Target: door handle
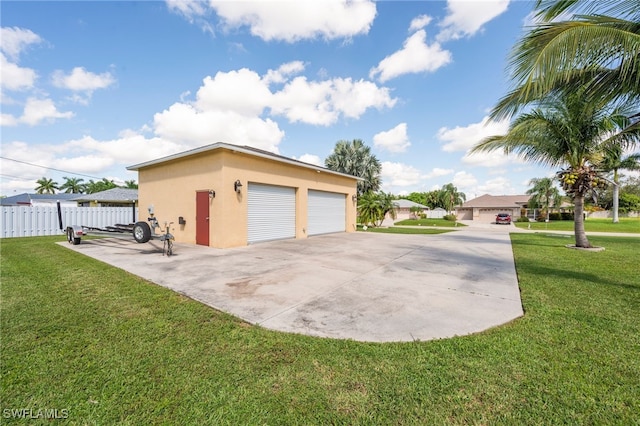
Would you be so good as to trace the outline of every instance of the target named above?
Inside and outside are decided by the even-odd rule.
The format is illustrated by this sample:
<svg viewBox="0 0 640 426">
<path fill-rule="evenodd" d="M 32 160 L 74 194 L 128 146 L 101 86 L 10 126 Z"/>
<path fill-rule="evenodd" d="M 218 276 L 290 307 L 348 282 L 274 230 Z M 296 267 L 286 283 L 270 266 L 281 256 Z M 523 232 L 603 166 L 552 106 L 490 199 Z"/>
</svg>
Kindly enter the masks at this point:
<svg viewBox="0 0 640 426">
<path fill-rule="evenodd" d="M 209 217 L 204 218 L 208 221 L 209 219 Z"/>
</svg>

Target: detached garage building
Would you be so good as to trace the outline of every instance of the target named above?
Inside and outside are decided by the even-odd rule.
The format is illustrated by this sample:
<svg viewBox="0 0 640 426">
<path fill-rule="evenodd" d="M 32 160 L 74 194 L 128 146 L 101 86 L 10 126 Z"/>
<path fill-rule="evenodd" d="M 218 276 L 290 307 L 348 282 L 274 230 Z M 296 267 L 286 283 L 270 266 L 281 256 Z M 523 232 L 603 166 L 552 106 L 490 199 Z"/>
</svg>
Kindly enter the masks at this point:
<svg viewBox="0 0 640 426">
<path fill-rule="evenodd" d="M 356 231 L 356 186 L 358 178 L 254 148 L 223 143 L 218 143 L 128 167 L 128 170 L 138 170 L 138 194 L 140 208 L 151 206 L 161 226 L 165 221 L 174 222 L 172 228 L 176 241 L 225 248 L 278 239 L 299 238 L 328 233 Z"/>
</svg>

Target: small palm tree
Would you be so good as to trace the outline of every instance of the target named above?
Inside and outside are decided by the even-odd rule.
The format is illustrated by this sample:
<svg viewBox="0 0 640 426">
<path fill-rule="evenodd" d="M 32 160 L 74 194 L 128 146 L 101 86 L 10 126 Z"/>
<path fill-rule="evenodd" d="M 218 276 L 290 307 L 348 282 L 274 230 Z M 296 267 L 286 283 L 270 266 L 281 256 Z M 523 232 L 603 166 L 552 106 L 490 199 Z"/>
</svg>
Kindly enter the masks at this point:
<svg viewBox="0 0 640 426">
<path fill-rule="evenodd" d="M 619 170 L 640 170 L 640 153 L 631 154 L 624 158 L 621 147 L 615 145 L 613 148 L 607 151 L 601 164 L 604 171 L 613 172 L 613 223 L 619 223 Z"/>
<path fill-rule="evenodd" d="M 41 194 L 53 194 L 59 189 L 59 185 L 52 179 L 47 178 L 43 177 L 35 182 L 39 185 L 35 189 L 36 193 Z"/>
<path fill-rule="evenodd" d="M 455 206 L 462 204 L 466 201 L 466 196 L 463 192 L 459 192 L 455 186 L 451 183 L 447 183 L 449 184 L 444 185 L 439 192 L 439 196 L 441 200 L 444 209 L 450 214 Z"/>
<path fill-rule="evenodd" d="M 358 195 L 362 195 L 372 191 L 374 192 L 379 190 L 381 182 L 380 178 L 381 168 L 381 163 L 371 152 L 371 148 L 363 143 L 359 138 L 352 141 L 341 140 L 336 143 L 333 153 L 326 158 L 325 165 L 328 169 L 362 178 L 357 184 Z"/>
<path fill-rule="evenodd" d="M 591 247 L 584 229 L 584 199 L 595 187 L 603 187 L 605 183 L 596 166 L 601 162 L 605 151 L 611 147 L 618 145 L 622 148 L 632 147 L 640 142 L 640 124 L 630 124 L 631 111 L 636 108 L 636 104 L 625 104 L 613 107 L 603 99 L 588 98 L 583 91 L 558 91 L 539 101 L 538 106 L 528 113 L 523 113 L 512 122 L 506 135 L 490 136 L 472 148 L 471 152 L 494 151 L 502 148 L 505 154 L 516 153 L 528 161 L 554 167 L 563 167 L 558 176 L 566 193 L 572 198 L 575 208 L 574 230 L 577 247 Z"/>
<path fill-rule="evenodd" d="M 368 192 L 358 198 L 358 222 L 364 225 L 380 226 L 384 220 L 386 215 L 389 214 L 392 219 L 396 218 L 395 206 L 394 204 L 395 200 L 391 194 L 387 194 L 383 192 L 376 193 L 372 192 Z"/>
<path fill-rule="evenodd" d="M 529 185 L 533 187 L 526 191 L 526 195 L 531 195 L 529 202 L 530 207 L 535 208 L 541 206 L 548 220 L 548 216 L 551 206 L 558 208 L 561 203 L 562 197 L 552 178 L 534 178 L 530 180 Z"/>
<path fill-rule="evenodd" d="M 65 181 L 59 189 L 64 191 L 66 193 L 80 193 L 84 192 L 85 186 L 83 183 L 84 179 L 78 178 L 69 178 L 64 176 Z"/>
<path fill-rule="evenodd" d="M 128 189 L 138 189 L 138 185 L 135 180 L 126 180 L 125 183 L 124 187 Z"/>
</svg>

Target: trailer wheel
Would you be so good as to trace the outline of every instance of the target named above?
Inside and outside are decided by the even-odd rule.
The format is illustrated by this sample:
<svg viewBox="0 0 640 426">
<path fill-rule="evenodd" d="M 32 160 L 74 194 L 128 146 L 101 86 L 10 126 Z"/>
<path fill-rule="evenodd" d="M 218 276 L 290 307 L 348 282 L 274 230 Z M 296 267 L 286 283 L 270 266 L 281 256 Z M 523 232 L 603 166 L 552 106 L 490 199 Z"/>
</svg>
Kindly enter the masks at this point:
<svg viewBox="0 0 640 426">
<path fill-rule="evenodd" d="M 67 239 L 69 243 L 75 245 L 79 245 L 81 241 L 81 238 L 79 237 L 75 237 L 74 233 L 73 228 L 69 227 L 67 229 Z"/>
<path fill-rule="evenodd" d="M 148 242 L 151 238 L 151 230 L 149 225 L 145 222 L 136 222 L 133 228 L 133 235 L 136 242 L 140 243 L 144 243 Z"/>
</svg>

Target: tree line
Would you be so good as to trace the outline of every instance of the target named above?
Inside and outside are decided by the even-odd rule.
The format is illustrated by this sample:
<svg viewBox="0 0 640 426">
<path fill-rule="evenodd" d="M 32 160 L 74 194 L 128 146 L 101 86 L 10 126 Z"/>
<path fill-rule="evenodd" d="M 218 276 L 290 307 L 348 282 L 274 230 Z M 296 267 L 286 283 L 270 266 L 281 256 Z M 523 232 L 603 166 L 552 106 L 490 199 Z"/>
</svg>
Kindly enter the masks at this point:
<svg viewBox="0 0 640 426">
<path fill-rule="evenodd" d="M 52 179 L 43 177 L 36 181 L 37 185 L 35 189 L 36 193 L 41 194 L 55 194 L 56 191 L 66 193 L 91 194 L 119 187 L 133 189 L 137 189 L 138 185 L 135 180 L 131 180 L 125 181 L 125 184 L 121 186 L 116 185 L 113 180 L 105 178 L 95 181 L 91 179 L 85 183 L 83 178 L 75 178 L 63 177 L 64 181 L 61 185 Z"/>
</svg>

